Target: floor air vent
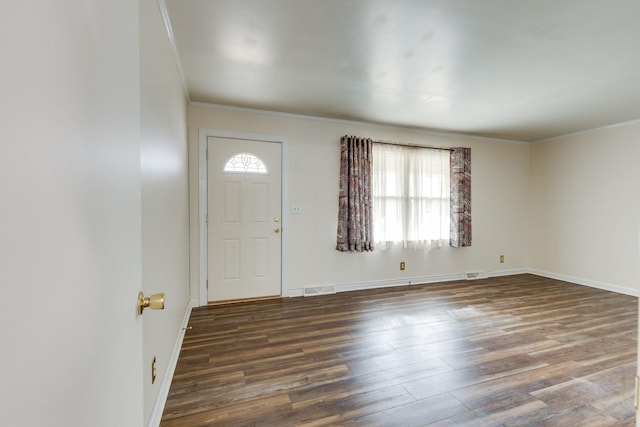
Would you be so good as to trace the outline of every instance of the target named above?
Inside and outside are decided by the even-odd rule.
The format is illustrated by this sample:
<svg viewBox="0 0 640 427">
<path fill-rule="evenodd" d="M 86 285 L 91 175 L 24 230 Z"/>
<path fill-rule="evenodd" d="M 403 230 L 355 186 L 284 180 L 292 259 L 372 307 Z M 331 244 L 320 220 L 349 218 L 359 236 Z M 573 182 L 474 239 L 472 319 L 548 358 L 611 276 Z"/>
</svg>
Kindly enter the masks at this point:
<svg viewBox="0 0 640 427">
<path fill-rule="evenodd" d="M 325 285 L 327 286 L 305 287 L 303 290 L 303 295 L 306 296 L 325 295 L 330 294 L 334 294 L 336 293 L 335 286 L 331 285 Z"/>
<path fill-rule="evenodd" d="M 488 278 L 488 273 L 485 271 L 476 271 L 472 272 L 466 272 L 465 275 L 465 279 L 468 280 L 472 280 L 479 279 Z"/>
</svg>

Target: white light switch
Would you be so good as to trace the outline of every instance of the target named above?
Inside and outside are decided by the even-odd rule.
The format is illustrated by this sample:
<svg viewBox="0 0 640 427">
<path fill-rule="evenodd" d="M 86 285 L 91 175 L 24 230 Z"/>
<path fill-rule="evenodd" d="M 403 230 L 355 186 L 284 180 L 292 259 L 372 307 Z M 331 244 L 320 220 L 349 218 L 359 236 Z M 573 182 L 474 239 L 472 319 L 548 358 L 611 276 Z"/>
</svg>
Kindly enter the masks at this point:
<svg viewBox="0 0 640 427">
<path fill-rule="evenodd" d="M 296 204 L 292 204 L 291 212 L 295 215 L 300 215 L 302 212 L 302 205 L 298 203 L 294 203 Z"/>
</svg>

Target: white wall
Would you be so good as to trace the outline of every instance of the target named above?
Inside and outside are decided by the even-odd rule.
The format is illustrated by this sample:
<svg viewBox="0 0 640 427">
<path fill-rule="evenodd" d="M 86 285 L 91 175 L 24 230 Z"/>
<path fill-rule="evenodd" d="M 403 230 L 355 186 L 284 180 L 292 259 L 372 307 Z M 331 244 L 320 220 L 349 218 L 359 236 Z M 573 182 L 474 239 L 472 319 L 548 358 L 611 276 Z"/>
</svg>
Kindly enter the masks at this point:
<svg viewBox="0 0 640 427">
<path fill-rule="evenodd" d="M 165 309 L 161 311 L 145 310 L 143 317 L 144 335 L 143 371 L 144 375 L 144 414 L 147 421 L 160 416 L 172 374 L 166 370 L 170 367 L 176 344 L 181 333 L 180 328 L 189 306 L 188 185 L 188 171 L 186 108 L 186 100 L 158 5 L 157 0 L 140 0 L 141 125 L 142 217 L 142 285 L 145 295 L 161 292 L 165 292 Z M 156 381 L 151 383 L 151 360 L 156 357 Z"/>
<path fill-rule="evenodd" d="M 0 426 L 138 426 L 143 423 L 142 358 L 142 325 L 135 308 L 136 295 L 141 286 L 140 123 L 138 4 L 129 0 L 43 1 L 3 0 L 0 4 L 0 51 L 3 57 L 0 72 L 0 275 Z"/>
<path fill-rule="evenodd" d="M 286 136 L 289 140 L 288 167 L 288 202 L 303 204 L 303 215 L 289 217 L 289 224 L 282 224 L 288 231 L 287 287 L 294 295 L 301 287 L 327 284 L 344 285 L 391 281 L 404 281 L 462 273 L 471 270 L 487 270 L 499 273 L 526 268 L 528 261 L 528 209 L 529 147 L 525 144 L 458 136 L 447 136 L 398 128 L 271 114 L 233 109 L 193 105 L 188 108 L 189 126 L 190 164 L 197 165 L 198 128 L 206 128 Z M 472 148 L 473 247 L 467 248 L 444 248 L 427 252 L 408 250 L 397 250 L 362 254 L 340 253 L 335 250 L 336 236 L 340 137 L 346 133 L 386 140 L 442 146 L 468 146 Z M 198 287 L 198 242 L 197 167 L 192 165 L 190 182 L 192 198 L 191 209 L 191 264 L 192 294 L 196 294 Z M 403 272 L 399 270 L 399 261 L 406 261 L 407 269 Z M 500 254 L 505 254 L 505 264 L 498 263 Z"/>
<path fill-rule="evenodd" d="M 640 156 L 640 121 L 615 127 L 599 129 L 531 145 L 531 267 L 543 274 L 576 282 L 636 295 L 640 294 L 640 252 L 640 199 L 638 192 L 640 172 L 636 162 Z"/>
</svg>

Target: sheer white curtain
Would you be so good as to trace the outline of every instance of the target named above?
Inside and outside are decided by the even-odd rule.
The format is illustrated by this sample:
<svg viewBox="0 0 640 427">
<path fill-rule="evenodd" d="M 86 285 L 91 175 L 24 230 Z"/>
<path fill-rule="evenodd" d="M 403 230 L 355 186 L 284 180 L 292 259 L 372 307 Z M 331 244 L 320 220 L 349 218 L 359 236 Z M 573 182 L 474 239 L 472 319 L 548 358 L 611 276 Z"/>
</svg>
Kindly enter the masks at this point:
<svg viewBox="0 0 640 427">
<path fill-rule="evenodd" d="M 373 235 L 378 248 L 384 248 L 389 244 L 395 243 L 407 248 L 423 248 L 440 247 L 449 240 L 450 202 L 450 152 L 443 150 L 402 146 L 387 144 L 373 143 Z"/>
</svg>

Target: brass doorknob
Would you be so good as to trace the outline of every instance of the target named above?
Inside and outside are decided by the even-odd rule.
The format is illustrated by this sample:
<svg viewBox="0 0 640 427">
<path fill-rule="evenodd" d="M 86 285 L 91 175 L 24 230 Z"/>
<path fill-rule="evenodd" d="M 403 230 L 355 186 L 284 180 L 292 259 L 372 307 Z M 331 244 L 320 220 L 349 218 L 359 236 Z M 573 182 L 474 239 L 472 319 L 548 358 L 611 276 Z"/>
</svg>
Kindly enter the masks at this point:
<svg viewBox="0 0 640 427">
<path fill-rule="evenodd" d="M 280 228 L 276 227 L 277 228 L 273 228 L 273 230 L 275 233 L 279 233 L 280 232 Z"/>
<path fill-rule="evenodd" d="M 143 292 L 139 292 L 138 297 L 138 313 L 140 316 L 145 308 L 150 308 L 155 310 L 159 310 L 164 309 L 164 303 L 165 293 L 160 293 L 154 294 L 148 297 L 144 297 Z"/>
</svg>

